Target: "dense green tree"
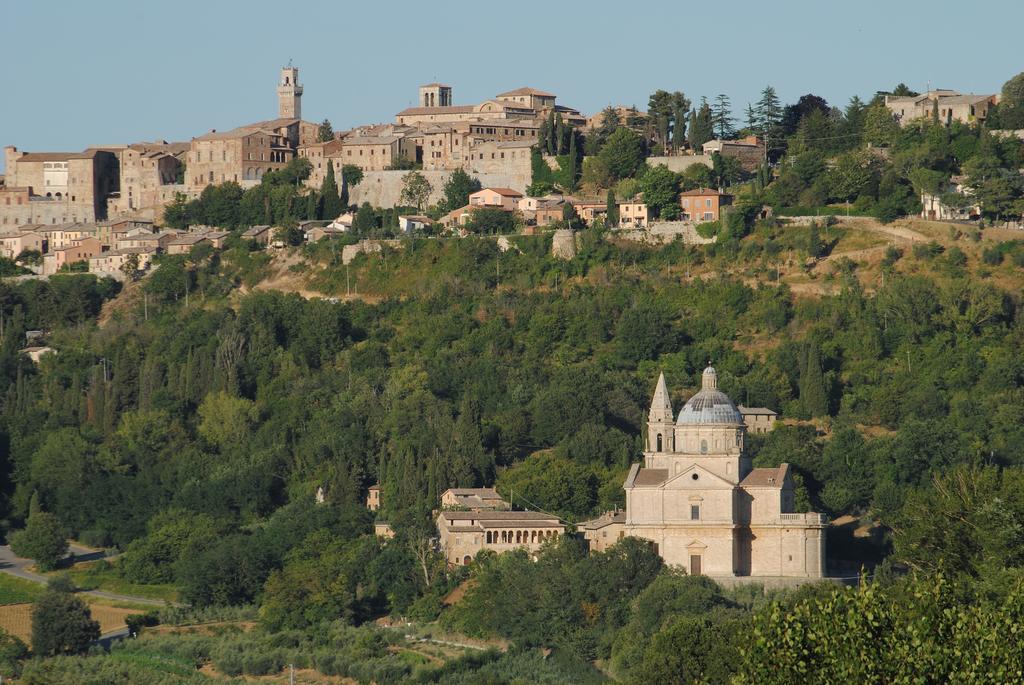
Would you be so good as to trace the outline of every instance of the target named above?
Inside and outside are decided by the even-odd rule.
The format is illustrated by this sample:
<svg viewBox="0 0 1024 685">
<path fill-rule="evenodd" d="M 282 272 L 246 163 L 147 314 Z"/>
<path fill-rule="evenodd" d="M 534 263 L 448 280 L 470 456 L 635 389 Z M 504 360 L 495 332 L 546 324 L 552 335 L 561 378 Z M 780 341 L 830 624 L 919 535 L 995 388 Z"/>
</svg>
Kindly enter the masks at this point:
<svg viewBox="0 0 1024 685">
<path fill-rule="evenodd" d="M 88 606 L 80 599 L 69 593 L 51 590 L 37 600 L 32 611 L 32 648 L 35 655 L 48 656 L 64 654 L 80 654 L 86 652 L 93 641 L 100 637 L 99 623 L 92 619 Z"/>
<path fill-rule="evenodd" d="M 735 136 L 735 128 L 731 110 L 731 103 L 729 97 L 723 93 L 716 96 L 714 104 L 712 107 L 712 117 L 713 127 L 716 137 L 720 139 L 727 139 Z"/>
<path fill-rule="evenodd" d="M 698 151 L 701 150 L 703 145 L 714 138 L 714 114 L 707 100 L 702 98 L 702 100 L 699 108 L 691 112 L 690 124 L 688 134 L 688 141 L 691 148 Z"/>
<path fill-rule="evenodd" d="M 325 118 L 318 128 L 318 142 L 328 142 L 334 139 L 335 135 L 330 121 Z"/>
<path fill-rule="evenodd" d="M 614 180 L 634 177 L 643 165 L 645 156 L 644 141 L 640 135 L 628 128 L 623 127 L 616 130 L 608 139 L 599 156 L 606 165 Z"/>
<path fill-rule="evenodd" d="M 19 556 L 33 559 L 40 570 L 52 570 L 66 554 L 68 549 L 67 532 L 54 514 L 37 510 L 29 514 L 25 528 L 10 535 L 11 550 Z"/>
<path fill-rule="evenodd" d="M 422 173 L 414 171 L 407 174 L 403 177 L 403 185 L 401 193 L 401 202 L 414 206 L 419 210 L 422 210 L 426 204 L 434 188 Z"/>
<path fill-rule="evenodd" d="M 663 165 L 659 165 L 646 172 L 640 181 L 640 189 L 643 194 L 644 201 L 656 216 L 661 216 L 669 207 L 678 207 L 679 187 L 679 180 L 676 174 Z"/>
<path fill-rule="evenodd" d="M 454 171 L 445 183 L 443 190 L 444 196 L 441 209 L 445 212 L 450 212 L 467 205 L 470 194 L 481 189 L 481 185 L 478 179 L 472 177 L 461 168 Z"/>
</svg>

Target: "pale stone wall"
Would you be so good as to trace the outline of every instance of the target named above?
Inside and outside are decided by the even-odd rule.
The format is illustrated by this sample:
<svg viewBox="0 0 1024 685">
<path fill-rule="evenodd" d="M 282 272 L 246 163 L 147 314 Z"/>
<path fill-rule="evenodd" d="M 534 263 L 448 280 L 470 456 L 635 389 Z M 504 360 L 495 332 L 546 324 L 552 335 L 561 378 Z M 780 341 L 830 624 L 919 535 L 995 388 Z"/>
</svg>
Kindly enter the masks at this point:
<svg viewBox="0 0 1024 685">
<path fill-rule="evenodd" d="M 648 165 L 652 167 L 663 165 L 673 172 L 679 173 L 696 164 L 703 164 L 711 169 L 713 164 L 710 155 L 702 155 L 660 156 L 655 156 L 647 158 Z"/>
<path fill-rule="evenodd" d="M 657 222 L 649 225 L 646 230 L 626 229 L 617 229 L 612 233 L 616 238 L 649 244 L 667 244 L 679 237 L 686 245 L 701 245 L 716 242 L 717 237 L 705 238 L 698 233 L 694 224 L 687 222 Z"/>
<path fill-rule="evenodd" d="M 552 242 L 551 254 L 556 258 L 570 260 L 574 258 L 576 254 L 575 232 L 566 228 L 554 231 Z"/>
<path fill-rule="evenodd" d="M 400 196 L 403 185 L 403 180 L 408 171 L 385 171 L 365 172 L 360 184 L 349 189 L 351 203 L 358 205 L 368 202 L 375 207 L 390 208 L 400 205 Z M 524 193 L 526 186 L 529 182 L 511 175 L 503 174 L 477 173 L 471 170 L 469 175 L 477 177 L 483 187 L 507 187 Z M 419 172 L 431 183 L 432 191 L 428 199 L 428 204 L 434 204 L 443 199 L 443 187 L 453 172 L 442 170 L 425 170 Z"/>
</svg>

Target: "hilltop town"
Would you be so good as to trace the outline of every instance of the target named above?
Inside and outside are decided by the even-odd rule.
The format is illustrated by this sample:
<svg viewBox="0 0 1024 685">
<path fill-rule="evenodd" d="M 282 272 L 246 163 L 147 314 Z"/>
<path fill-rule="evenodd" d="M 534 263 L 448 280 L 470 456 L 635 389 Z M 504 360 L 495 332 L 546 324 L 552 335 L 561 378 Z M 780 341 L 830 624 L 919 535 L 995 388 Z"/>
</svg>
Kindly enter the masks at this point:
<svg viewBox="0 0 1024 685">
<path fill-rule="evenodd" d="M 416 106 L 397 111 L 393 121 L 335 132 L 327 120 L 316 124 L 302 119 L 303 88 L 297 66 L 282 67 L 276 89 L 279 116 L 223 131 L 212 130 L 182 142 L 138 142 L 71 153 L 4 148 L 6 173 L 0 180 L 0 254 L 41 275 L 72 269 L 119 278 L 144 271 L 158 254 L 184 254 L 204 242 L 218 249 L 234 228 L 246 227 L 245 238 L 276 247 L 344 235 L 506 233 L 599 225 L 697 244 L 713 240 L 714 225 L 731 212 L 748 185 L 763 188 L 779 175 L 784 136 L 830 133 L 844 144 L 824 147 L 855 150 L 843 137 L 862 140 L 863 149 L 845 163 L 867 172 L 888 162 L 897 129 L 924 123 L 987 128 L 1001 98 L 998 94 L 974 95 L 939 89 L 920 94 L 902 86 L 865 104 L 855 97 L 845 115 L 812 94 L 784 109 L 770 87 L 739 129 L 726 96 L 696 104 L 679 92 L 652 93 L 647 111 L 615 105 L 589 116 L 559 102 L 555 94 L 529 87 L 514 88 L 477 104 L 456 105 L 452 86 L 432 82 L 419 88 Z M 926 219 L 975 221 L 984 217 L 1010 227 L 1020 227 L 1019 186 L 989 199 L 962 174 L 939 171 L 934 176 L 907 179 L 913 196 L 904 206 L 885 209 L 884 220 L 916 212 Z M 854 188 L 831 192 L 807 188 L 813 205 L 853 203 L 858 213 L 878 213 L 856 184 L 871 186 L 871 179 L 853 178 Z M 259 191 L 290 179 L 301 182 L 303 188 L 254 211 L 229 209 L 219 215 L 204 205 L 231 198 L 244 208 L 258 202 Z M 990 134 L 1019 137 L 1016 129 L 1000 128 Z M 765 205 L 752 210 L 763 218 L 772 210 Z M 1008 125 L 1017 110 L 1004 105 Z M 782 204 L 806 204 L 802 195 Z M 359 209 L 366 208 L 362 223 L 355 226 Z M 866 130 L 843 132 L 855 123 Z"/>
</svg>

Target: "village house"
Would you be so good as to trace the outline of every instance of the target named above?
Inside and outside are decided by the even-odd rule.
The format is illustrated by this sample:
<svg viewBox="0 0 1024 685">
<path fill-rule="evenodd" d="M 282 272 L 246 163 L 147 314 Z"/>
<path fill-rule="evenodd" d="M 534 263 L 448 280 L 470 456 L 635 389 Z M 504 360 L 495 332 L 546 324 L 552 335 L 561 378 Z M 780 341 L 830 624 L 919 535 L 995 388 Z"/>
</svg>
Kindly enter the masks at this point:
<svg viewBox="0 0 1024 685">
<path fill-rule="evenodd" d="M 215 249 L 221 249 L 224 247 L 226 239 L 231 235 L 231 231 L 216 230 L 212 230 L 203 234 L 205 237 Z"/>
<path fill-rule="evenodd" d="M 317 242 L 325 238 L 334 238 L 342 236 L 346 234 L 347 230 L 342 229 L 328 225 L 329 226 L 315 226 L 306 231 L 304 237 L 306 242 L 313 243 Z"/>
<path fill-rule="evenodd" d="M 255 225 L 243 232 L 241 236 L 243 239 L 253 241 L 260 245 L 266 246 L 271 242 L 272 232 L 270 225 Z"/>
<path fill-rule="evenodd" d="M 606 512 L 597 518 L 577 524 L 577 529 L 587 543 L 590 552 L 602 552 L 617 543 L 625 537 L 625 525 L 626 515 L 624 511 L 617 510 L 610 512 Z"/>
<path fill-rule="evenodd" d="M 46 238 L 42 233 L 18 230 L 0 233 L 0 256 L 13 260 L 26 250 L 32 250 L 37 251 L 41 254 L 46 251 Z"/>
<path fill-rule="evenodd" d="M 680 205 L 682 209 L 682 220 L 687 221 L 702 222 L 717 221 L 722 217 L 722 207 L 732 204 L 733 196 L 714 189 L 701 188 L 680 193 Z"/>
<path fill-rule="evenodd" d="M 619 220 L 619 227 L 624 229 L 631 228 L 639 229 L 648 227 L 652 218 L 652 212 L 645 203 L 633 201 L 618 204 Z"/>
<path fill-rule="evenodd" d="M 606 219 L 607 215 L 607 204 L 604 202 L 575 202 L 574 207 L 578 215 L 588 226 L 592 226 L 597 219 Z"/>
<path fill-rule="evenodd" d="M 511 505 L 498 495 L 494 488 L 450 488 L 441 495 L 441 509 L 467 510 L 472 511 L 486 511 L 511 510 Z"/>
<path fill-rule="evenodd" d="M 134 254 L 137 261 L 136 267 L 138 271 L 147 271 L 157 253 L 155 247 L 138 247 L 119 250 L 110 250 L 89 257 L 89 273 L 119 277 L 123 276 L 125 266 Z"/>
<path fill-rule="evenodd" d="M 49 354 L 56 354 L 56 350 L 48 346 L 30 346 L 19 350 L 19 352 L 26 354 L 34 364 L 39 364 L 43 356 Z"/>
<path fill-rule="evenodd" d="M 978 219 L 981 215 L 981 208 L 977 201 L 971 198 L 973 191 L 966 183 L 966 176 L 952 176 L 947 183 L 942 184 L 942 193 L 921 193 L 921 201 L 922 207 L 921 218 L 939 221 L 969 221 Z M 955 198 L 960 201 L 954 203 Z"/>
<path fill-rule="evenodd" d="M 209 242 L 205 234 L 185 233 L 177 236 L 166 245 L 166 252 L 171 255 L 180 254 L 188 254 L 197 245 Z"/>
<path fill-rule="evenodd" d="M 73 241 L 69 244 L 51 251 L 43 256 L 43 265 L 42 274 L 51 275 L 60 271 L 63 267 L 80 262 L 87 262 L 90 257 L 100 254 L 102 250 L 99 240 L 94 237 L 87 237 Z"/>
<path fill-rule="evenodd" d="M 152 248 L 157 251 L 161 252 L 165 252 L 172 241 L 178 237 L 179 233 L 174 230 L 167 230 L 159 233 L 150 233 L 142 232 L 134 233 L 117 238 L 115 242 L 114 249 L 121 250 L 139 248 Z"/>
<path fill-rule="evenodd" d="M 405 233 L 409 233 L 428 230 L 433 226 L 434 222 L 430 217 L 423 215 L 400 215 L 398 218 L 399 229 Z"/>
<path fill-rule="evenodd" d="M 557 517 L 539 512 L 517 511 L 442 511 L 437 518 L 440 547 L 449 565 L 469 565 L 478 552 L 485 549 L 500 553 L 520 548 L 536 552 L 546 541 L 556 539 L 565 533 L 565 526 Z"/>
<path fill-rule="evenodd" d="M 748 433 L 754 433 L 761 434 L 770 432 L 773 429 L 778 416 L 777 412 L 767 408 L 759 407 L 745 407 L 739 404 L 738 408 L 742 416 Z"/>
<path fill-rule="evenodd" d="M 507 188 L 484 188 L 469 195 L 469 206 L 476 208 L 498 208 L 508 211 L 513 211 L 517 208 L 518 202 L 524 196 L 520 192 Z"/>
<path fill-rule="evenodd" d="M 825 529 L 828 523 L 824 514 L 795 512 L 795 483 L 788 463 L 772 468 L 753 468 L 745 446 L 747 427 L 743 416 L 726 394 L 718 390 L 716 370 L 709 365 L 701 374 L 701 388 L 686 403 L 675 418 L 664 375 L 659 377 L 648 415 L 646 445 L 643 462 L 633 465 L 624 484 L 626 492 L 625 534 L 650 540 L 665 563 L 682 567 L 691 575 L 707 575 L 723 579 L 820 578 L 825 576 Z"/>
</svg>

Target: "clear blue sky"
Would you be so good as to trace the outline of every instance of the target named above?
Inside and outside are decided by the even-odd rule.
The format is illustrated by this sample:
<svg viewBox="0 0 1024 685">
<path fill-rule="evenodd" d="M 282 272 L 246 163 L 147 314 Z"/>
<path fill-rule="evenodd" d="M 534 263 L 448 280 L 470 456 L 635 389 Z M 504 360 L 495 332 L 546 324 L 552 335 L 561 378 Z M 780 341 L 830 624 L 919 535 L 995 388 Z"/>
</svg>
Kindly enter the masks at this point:
<svg viewBox="0 0 1024 685">
<path fill-rule="evenodd" d="M 605 10 L 604 3 L 509 1 L 495 3 L 448 0 L 434 3 L 397 1 L 321 2 L 102 0 L 98 2 L 0 0 L 0 33 L 5 65 L 0 112 L 0 145 L 13 144 L 24 150 L 79 150 L 87 146 L 157 139 L 178 140 L 275 116 L 278 68 L 293 59 L 304 85 L 303 118 L 316 121 L 329 118 L 337 130 L 363 123 L 391 121 L 395 112 L 413 103 L 419 83 L 440 80 L 453 86 L 456 105 L 472 103 L 525 84 L 557 93 L 559 101 L 591 114 L 609 103 L 643 106 L 654 89 L 681 90 L 693 100 L 726 92 L 738 116 L 765 84 L 772 84 L 787 103 L 810 91 L 842 106 L 854 93 L 866 98 L 901 81 L 920 91 L 928 84 L 970 92 L 997 92 L 1004 81 L 1024 69 L 1020 32 L 1024 22 L 1024 0 L 995 0 L 944 8 L 934 0 L 778 0 L 740 0 L 730 3 L 633 0 Z"/>
</svg>

